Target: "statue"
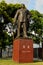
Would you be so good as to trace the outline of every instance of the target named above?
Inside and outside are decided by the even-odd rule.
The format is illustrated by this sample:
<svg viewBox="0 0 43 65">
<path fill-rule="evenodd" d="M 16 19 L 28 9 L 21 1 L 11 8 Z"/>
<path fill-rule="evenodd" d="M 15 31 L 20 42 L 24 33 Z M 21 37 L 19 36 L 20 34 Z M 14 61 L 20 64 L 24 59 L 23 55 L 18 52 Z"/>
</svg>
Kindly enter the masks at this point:
<svg viewBox="0 0 43 65">
<path fill-rule="evenodd" d="M 14 17 L 14 24 L 17 24 L 17 39 L 18 37 L 21 37 L 21 34 L 25 38 L 29 37 L 27 36 L 27 26 L 29 26 L 29 21 L 30 21 L 30 12 L 25 8 L 25 5 L 23 3 L 21 9 L 17 10 L 16 14 L 15 14 L 15 17 Z M 28 25 L 26 26 L 26 25 Z M 22 32 L 22 31 L 24 31 Z M 23 35 L 22 34 L 23 34 Z"/>
</svg>

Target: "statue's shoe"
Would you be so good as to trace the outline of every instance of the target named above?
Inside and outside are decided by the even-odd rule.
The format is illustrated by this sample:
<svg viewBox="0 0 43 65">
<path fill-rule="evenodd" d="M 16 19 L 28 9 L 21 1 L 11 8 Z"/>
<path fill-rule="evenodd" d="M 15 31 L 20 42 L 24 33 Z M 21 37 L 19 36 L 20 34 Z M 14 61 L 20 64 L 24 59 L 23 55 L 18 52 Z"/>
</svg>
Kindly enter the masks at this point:
<svg viewBox="0 0 43 65">
<path fill-rule="evenodd" d="M 24 38 L 28 38 L 28 36 L 26 35 L 24 36 L 22 37 Z"/>
</svg>

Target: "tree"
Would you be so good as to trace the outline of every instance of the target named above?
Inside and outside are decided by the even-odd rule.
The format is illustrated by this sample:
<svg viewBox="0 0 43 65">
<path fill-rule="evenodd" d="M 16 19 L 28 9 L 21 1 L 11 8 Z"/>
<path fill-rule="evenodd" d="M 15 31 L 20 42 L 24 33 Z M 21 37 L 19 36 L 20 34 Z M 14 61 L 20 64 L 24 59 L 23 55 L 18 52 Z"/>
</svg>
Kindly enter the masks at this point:
<svg viewBox="0 0 43 65">
<path fill-rule="evenodd" d="M 43 18 L 42 13 L 41 15 L 38 11 L 34 10 L 32 10 L 30 11 L 32 15 L 31 18 L 34 22 L 30 25 L 31 31 L 32 29 L 35 33 L 36 34 L 40 35 L 37 37 L 40 37 L 41 40 L 42 36 L 41 38 L 42 34 L 42 26 L 43 28 L 42 24 L 42 20 Z"/>
<path fill-rule="evenodd" d="M 5 47 L 7 44 L 12 44 L 12 35 L 10 36 L 9 33 L 6 32 L 9 32 L 6 30 L 6 27 L 8 25 L 8 23 L 11 23 L 11 24 L 14 23 L 12 22 L 13 21 L 13 18 L 18 8 L 18 9 L 21 8 L 21 4 L 7 4 L 7 3 L 5 3 L 5 1 L 0 2 L 0 46 L 2 46 L 2 48 L 5 48 Z M 2 20 L 4 20 L 4 22 Z M 3 19 L 2 19 L 3 18 Z"/>
</svg>

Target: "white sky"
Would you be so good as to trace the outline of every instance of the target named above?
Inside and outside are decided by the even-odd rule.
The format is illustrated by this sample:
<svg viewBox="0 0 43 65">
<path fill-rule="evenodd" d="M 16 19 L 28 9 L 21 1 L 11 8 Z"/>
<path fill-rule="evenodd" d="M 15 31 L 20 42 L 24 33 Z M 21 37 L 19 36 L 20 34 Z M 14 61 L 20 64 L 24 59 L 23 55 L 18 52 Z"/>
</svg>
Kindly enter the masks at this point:
<svg viewBox="0 0 43 65">
<path fill-rule="evenodd" d="M 43 0 L 6 0 L 7 3 L 24 3 L 28 9 L 31 8 L 31 9 L 35 9 L 42 13 L 43 13 Z M 34 6 L 34 8 L 31 7 Z M 30 7 L 29 5 L 30 3 Z M 36 4 L 33 4 L 34 3 Z"/>
<path fill-rule="evenodd" d="M 35 6 L 36 10 L 37 10 L 42 13 L 43 13 L 43 0 L 36 0 L 36 5 Z"/>
<path fill-rule="evenodd" d="M 28 6 L 30 2 L 30 0 L 6 0 L 7 3 L 13 3 L 13 4 L 17 3 L 21 3 L 25 4 L 25 5 L 28 9 Z"/>
</svg>

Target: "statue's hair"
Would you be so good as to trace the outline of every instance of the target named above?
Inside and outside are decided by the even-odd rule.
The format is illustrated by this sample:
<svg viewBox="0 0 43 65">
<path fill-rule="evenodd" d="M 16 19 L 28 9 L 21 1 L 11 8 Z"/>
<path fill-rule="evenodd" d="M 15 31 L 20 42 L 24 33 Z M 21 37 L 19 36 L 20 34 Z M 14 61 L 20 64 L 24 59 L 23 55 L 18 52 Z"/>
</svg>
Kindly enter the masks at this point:
<svg viewBox="0 0 43 65">
<path fill-rule="evenodd" d="M 22 5 L 22 8 L 26 8 L 24 4 L 20 4 Z"/>
</svg>

